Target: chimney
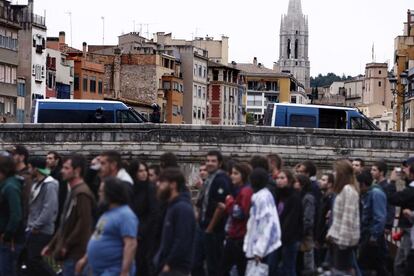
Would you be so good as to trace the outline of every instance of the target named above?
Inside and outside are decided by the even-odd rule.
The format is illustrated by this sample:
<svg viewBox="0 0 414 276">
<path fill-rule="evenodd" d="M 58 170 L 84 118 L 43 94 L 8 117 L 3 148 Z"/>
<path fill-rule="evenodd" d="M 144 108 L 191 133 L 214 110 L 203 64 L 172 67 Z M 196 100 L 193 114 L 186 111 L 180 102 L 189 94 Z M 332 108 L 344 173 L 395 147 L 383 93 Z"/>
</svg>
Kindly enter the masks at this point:
<svg viewBox="0 0 414 276">
<path fill-rule="evenodd" d="M 254 57 L 253 62 L 254 65 L 257 66 L 257 57 Z"/>
<path fill-rule="evenodd" d="M 83 57 L 86 58 L 87 54 L 87 43 L 85 42 L 83 42 Z"/>
<path fill-rule="evenodd" d="M 62 31 L 60 32 L 59 33 L 59 46 L 64 45 L 65 43 L 65 33 L 66 32 Z"/>
</svg>

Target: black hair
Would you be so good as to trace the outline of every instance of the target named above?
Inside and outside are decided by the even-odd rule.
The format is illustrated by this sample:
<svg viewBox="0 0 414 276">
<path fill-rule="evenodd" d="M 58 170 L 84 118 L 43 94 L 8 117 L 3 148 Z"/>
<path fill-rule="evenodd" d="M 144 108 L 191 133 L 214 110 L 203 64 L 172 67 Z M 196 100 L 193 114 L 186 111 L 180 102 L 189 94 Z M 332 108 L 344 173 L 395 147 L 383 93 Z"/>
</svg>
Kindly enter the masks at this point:
<svg viewBox="0 0 414 276">
<path fill-rule="evenodd" d="M 310 175 L 308 176 L 311 177 L 316 176 L 317 172 L 317 169 L 315 165 L 312 161 L 307 160 L 307 161 L 302 162 L 301 165 L 303 165 L 305 168 L 305 172 Z"/>
<path fill-rule="evenodd" d="M 138 160 L 134 160 L 132 161 L 131 161 L 128 167 L 127 171 L 130 176 L 135 180 L 133 181 L 137 181 L 136 177 L 137 173 L 138 172 L 141 165 L 143 165 L 148 173 L 148 167 L 146 163 L 142 161 Z"/>
<path fill-rule="evenodd" d="M 364 170 L 359 174 L 356 176 L 356 178 L 358 182 L 361 186 L 364 185 L 367 187 L 369 187 L 371 186 L 373 182 L 373 178 L 371 173 L 369 169 L 365 169 L 367 170 Z"/>
<path fill-rule="evenodd" d="M 58 166 L 62 166 L 62 158 L 58 152 L 54 151 L 50 151 L 46 154 L 48 155 L 51 154 L 55 157 L 54 158 L 59 160 L 58 162 Z"/>
<path fill-rule="evenodd" d="M 120 182 L 122 181 L 117 178 L 113 177 L 108 177 L 103 180 L 104 184 L 104 196 L 107 201 L 109 204 L 113 203 L 117 204 L 122 205 L 128 204 L 129 200 L 127 191 L 125 185 L 128 185 L 127 184 Z"/>
<path fill-rule="evenodd" d="M 217 157 L 217 159 L 219 163 L 223 163 L 223 156 L 221 152 L 217 150 L 211 150 L 213 151 L 209 151 L 207 154 L 207 156 L 213 156 Z"/>
<path fill-rule="evenodd" d="M 23 155 L 24 157 L 24 163 L 27 164 L 29 156 L 29 152 L 25 146 L 21 145 L 15 145 L 14 147 L 13 154 Z"/>
<path fill-rule="evenodd" d="M 152 164 L 154 165 L 150 165 L 148 168 L 148 170 L 154 170 L 155 173 L 158 177 L 160 174 L 160 172 L 161 170 L 159 165 Z"/>
<path fill-rule="evenodd" d="M 222 164 L 221 169 L 229 174 L 233 173 L 232 172 L 233 167 L 234 169 L 235 164 L 237 164 L 237 161 L 229 157 L 224 157 L 224 162 Z"/>
<path fill-rule="evenodd" d="M 267 171 L 268 173 L 269 169 L 269 166 L 268 161 L 265 157 L 257 155 L 251 158 L 250 163 L 253 169 L 260 168 Z"/>
<path fill-rule="evenodd" d="M 377 167 L 379 171 L 383 173 L 384 176 L 386 176 L 388 170 L 387 165 L 384 161 L 376 161 L 378 162 L 374 162 L 373 166 Z"/>
<path fill-rule="evenodd" d="M 168 168 L 164 170 L 160 173 L 159 180 L 161 182 L 165 181 L 170 182 L 175 182 L 177 185 L 177 190 L 179 193 L 187 191 L 186 182 L 185 176 L 184 175 L 179 168 Z"/>
<path fill-rule="evenodd" d="M 269 176 L 267 171 L 262 168 L 257 168 L 255 169 L 254 169 L 250 176 L 250 182 L 255 193 L 256 192 L 257 192 L 266 187 L 266 186 L 269 182 Z"/>
<path fill-rule="evenodd" d="M 8 156 L 0 156 L 0 172 L 5 175 L 6 178 L 13 176 L 16 172 L 15 164 L 12 158 Z"/>
<path fill-rule="evenodd" d="M 71 165 L 73 169 L 74 170 L 79 168 L 80 170 L 80 176 L 82 179 L 85 175 L 86 174 L 87 162 L 86 158 L 83 155 L 79 154 L 73 154 L 65 159 L 65 162 L 70 160 L 71 161 Z"/>
<path fill-rule="evenodd" d="M 162 169 L 171 168 L 169 167 L 177 168 L 179 167 L 177 157 L 174 153 L 170 152 L 166 152 L 160 156 L 160 165 L 161 169 Z"/>
<path fill-rule="evenodd" d="M 235 165 L 234 163 L 233 169 L 237 170 L 241 175 L 242 177 L 243 184 L 247 183 L 249 178 L 249 176 L 251 172 L 251 168 L 249 164 L 245 163 L 236 163 Z"/>
<path fill-rule="evenodd" d="M 361 167 L 364 167 L 365 165 L 364 159 L 363 161 L 361 158 L 356 158 L 352 161 L 356 161 L 360 163 Z"/>
<path fill-rule="evenodd" d="M 110 163 L 116 163 L 117 169 L 121 169 L 122 167 L 122 159 L 120 153 L 116 151 L 106 151 L 101 154 L 102 157 L 106 157 Z"/>
<path fill-rule="evenodd" d="M 300 175 L 296 175 L 296 179 L 299 183 L 301 187 L 302 193 L 303 194 L 307 193 L 312 192 L 312 186 L 310 178 L 307 176 L 299 174 Z"/>
</svg>

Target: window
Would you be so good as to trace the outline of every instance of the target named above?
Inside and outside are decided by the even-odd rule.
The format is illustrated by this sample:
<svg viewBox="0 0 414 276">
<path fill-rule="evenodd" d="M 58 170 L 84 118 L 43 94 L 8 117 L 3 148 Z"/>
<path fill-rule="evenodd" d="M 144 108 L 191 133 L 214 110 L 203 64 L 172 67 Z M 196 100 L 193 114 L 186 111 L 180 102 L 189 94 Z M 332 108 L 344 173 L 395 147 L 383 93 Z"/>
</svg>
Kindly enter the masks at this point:
<svg viewBox="0 0 414 276">
<path fill-rule="evenodd" d="M 103 92 L 103 84 L 102 80 L 99 80 L 98 85 L 98 94 L 102 94 Z"/>
<path fill-rule="evenodd" d="M 206 89 L 207 88 L 203 87 L 202 88 L 203 99 L 206 99 Z"/>
<path fill-rule="evenodd" d="M 204 121 L 205 117 L 205 110 L 203 107 L 202 114 L 202 118 Z"/>
<path fill-rule="evenodd" d="M 47 87 L 51 89 L 54 88 L 54 74 L 52 72 L 48 72 L 47 83 Z"/>
<path fill-rule="evenodd" d="M 202 77 L 202 67 L 203 66 L 199 65 L 198 70 L 198 76 L 201 77 Z"/>
<path fill-rule="evenodd" d="M 43 80 L 41 79 L 45 77 L 44 66 L 38 65 L 33 65 L 32 71 L 32 75 L 35 76 L 35 81 L 40 82 Z"/>
<path fill-rule="evenodd" d="M 86 92 L 88 91 L 88 77 L 86 76 L 83 77 L 83 81 L 82 88 L 85 93 Z"/>
<path fill-rule="evenodd" d="M 247 105 L 250 106 L 262 106 L 262 95 L 260 94 L 256 94 L 252 95 L 248 95 L 247 100 Z"/>
<path fill-rule="evenodd" d="M 4 65 L 0 65 L 0 82 L 4 83 L 5 81 L 5 67 Z"/>
<path fill-rule="evenodd" d="M 201 110 L 202 109 L 198 108 L 198 119 L 201 119 Z"/>
<path fill-rule="evenodd" d="M 291 115 L 290 118 L 290 126 L 292 127 L 296 127 L 315 128 L 316 126 L 316 118 L 315 116 L 303 115 Z"/>
<path fill-rule="evenodd" d="M 352 117 L 351 120 L 351 127 L 352 129 L 361 130 L 369 130 L 373 129 L 371 127 L 366 120 L 360 117 Z"/>
<path fill-rule="evenodd" d="M 201 98 L 202 96 L 202 90 L 200 85 L 198 88 L 198 97 Z"/>
<path fill-rule="evenodd" d="M 198 74 L 197 73 L 197 70 L 198 66 L 196 63 L 194 66 L 194 75 Z"/>
<path fill-rule="evenodd" d="M 203 67 L 203 78 L 206 78 L 207 76 L 207 69 L 204 65 Z"/>
<path fill-rule="evenodd" d="M 7 66 L 5 66 L 5 83 L 12 83 L 11 76 L 11 67 Z"/>
<path fill-rule="evenodd" d="M 170 90 L 171 88 L 171 83 L 168 81 L 164 81 L 163 84 L 163 89 L 166 90 Z"/>
<path fill-rule="evenodd" d="M 379 75 L 381 75 L 382 71 L 380 69 L 379 71 Z"/>
<path fill-rule="evenodd" d="M 174 116 L 179 116 L 180 114 L 180 110 L 178 106 L 177 105 L 173 105 L 172 110 L 173 117 Z"/>
<path fill-rule="evenodd" d="M 91 93 L 95 93 L 96 91 L 96 77 L 90 77 L 90 91 Z"/>
<path fill-rule="evenodd" d="M 18 92 L 18 96 L 21 97 L 25 97 L 25 83 L 18 83 L 17 88 Z"/>
<path fill-rule="evenodd" d="M 197 85 L 194 85 L 193 92 L 194 98 L 198 97 L 197 96 Z"/>
<path fill-rule="evenodd" d="M 196 120 L 197 116 L 197 107 L 194 106 L 193 109 L 193 118 L 195 118 Z"/>
<path fill-rule="evenodd" d="M 74 90 L 78 91 L 79 89 L 79 84 L 80 86 L 79 80 L 80 82 L 79 77 L 79 75 L 77 74 L 75 74 L 74 79 Z"/>
<path fill-rule="evenodd" d="M 291 99 L 291 103 L 297 103 L 297 97 L 296 96 L 292 96 Z"/>
<path fill-rule="evenodd" d="M 380 87 L 382 86 L 382 82 L 380 80 L 378 83 L 379 88 Z"/>
</svg>

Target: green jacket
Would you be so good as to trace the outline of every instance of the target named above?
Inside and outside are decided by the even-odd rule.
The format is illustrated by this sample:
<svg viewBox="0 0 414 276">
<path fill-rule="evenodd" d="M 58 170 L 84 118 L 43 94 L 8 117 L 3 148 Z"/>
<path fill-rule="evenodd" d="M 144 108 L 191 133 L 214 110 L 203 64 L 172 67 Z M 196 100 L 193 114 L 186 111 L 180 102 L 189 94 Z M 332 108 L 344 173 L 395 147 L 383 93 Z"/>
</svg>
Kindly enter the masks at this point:
<svg viewBox="0 0 414 276">
<path fill-rule="evenodd" d="M 22 226 L 22 219 L 23 219 L 21 198 L 22 188 L 22 183 L 15 176 L 7 178 L 6 180 L 0 182 L 0 234 L 4 234 L 4 240 L 9 241 L 17 238 L 16 236 L 20 234 Z"/>
</svg>

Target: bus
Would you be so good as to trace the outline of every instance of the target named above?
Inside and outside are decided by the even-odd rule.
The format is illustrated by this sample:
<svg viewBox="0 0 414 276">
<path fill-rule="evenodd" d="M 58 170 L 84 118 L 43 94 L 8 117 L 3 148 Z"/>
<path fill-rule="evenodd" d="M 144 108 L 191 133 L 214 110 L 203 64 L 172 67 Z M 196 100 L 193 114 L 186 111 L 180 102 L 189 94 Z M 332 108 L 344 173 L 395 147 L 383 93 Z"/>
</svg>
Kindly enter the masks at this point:
<svg viewBox="0 0 414 276">
<path fill-rule="evenodd" d="M 140 114 L 133 109 L 118 101 L 88 100 L 68 100 L 43 99 L 39 100 L 36 100 L 32 112 L 32 122 L 35 123 L 144 123 L 148 121 Z"/>
<path fill-rule="evenodd" d="M 264 121 L 264 125 L 278 127 L 293 127 L 314 128 L 337 129 L 368 130 L 378 131 L 381 130 L 356 108 L 318 105 L 306 105 L 282 103 L 272 103 L 267 105 Z"/>
</svg>

